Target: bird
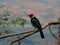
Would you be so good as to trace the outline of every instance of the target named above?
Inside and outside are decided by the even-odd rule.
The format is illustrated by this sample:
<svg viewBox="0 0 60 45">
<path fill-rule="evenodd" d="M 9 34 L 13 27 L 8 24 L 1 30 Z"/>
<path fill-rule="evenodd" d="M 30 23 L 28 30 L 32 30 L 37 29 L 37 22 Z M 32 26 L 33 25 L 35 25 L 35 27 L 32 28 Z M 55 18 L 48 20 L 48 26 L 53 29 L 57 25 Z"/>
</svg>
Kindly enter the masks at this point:
<svg viewBox="0 0 60 45">
<path fill-rule="evenodd" d="M 44 39 L 45 38 L 43 33 L 41 24 L 37 18 L 36 19 L 36 15 L 35 17 L 33 13 L 32 13 L 27 16 L 31 19 L 31 23 L 33 27 L 38 29 L 40 33 L 41 38 Z"/>
</svg>

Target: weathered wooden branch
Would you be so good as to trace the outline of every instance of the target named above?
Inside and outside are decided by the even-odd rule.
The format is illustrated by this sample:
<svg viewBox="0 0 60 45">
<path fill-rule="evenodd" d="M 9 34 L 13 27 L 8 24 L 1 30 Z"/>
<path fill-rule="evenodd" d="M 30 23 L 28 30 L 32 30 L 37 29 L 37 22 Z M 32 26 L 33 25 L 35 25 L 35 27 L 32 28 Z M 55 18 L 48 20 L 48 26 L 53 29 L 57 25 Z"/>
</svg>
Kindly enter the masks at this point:
<svg viewBox="0 0 60 45">
<path fill-rule="evenodd" d="M 34 31 L 33 32 L 26 35 L 21 38 L 17 39 L 12 41 L 10 45 L 14 45 L 12 44 L 23 39 L 29 36 L 38 32 L 40 30 L 36 30 Z M 56 25 L 60 24 L 60 22 L 50 22 L 52 23 L 48 23 L 48 25 L 44 26 L 42 29 L 42 30 L 51 25 Z"/>
<path fill-rule="evenodd" d="M 23 39 L 29 36 L 38 32 L 38 30 L 35 30 L 34 32 L 27 34 L 21 38 L 17 39 L 12 41 L 10 45 L 14 45 L 12 44 Z"/>
<path fill-rule="evenodd" d="M 10 34 L 2 36 L 0 36 L 0 40 L 2 38 L 6 38 L 14 36 L 21 34 L 25 34 L 32 32 L 36 31 L 35 30 L 31 30 L 33 31 L 23 32 L 21 33 L 21 32 L 14 34 Z M 53 22 L 49 23 L 45 26 L 42 28 L 44 29 L 48 26 L 53 24 L 54 25 L 60 24 L 60 22 Z"/>
<path fill-rule="evenodd" d="M 33 31 L 23 32 L 21 33 L 21 32 L 14 34 L 10 34 L 2 36 L 0 36 L 0 39 L 5 38 L 6 38 L 18 35 L 20 34 L 25 34 L 33 32 L 35 30 L 31 30 Z"/>
</svg>

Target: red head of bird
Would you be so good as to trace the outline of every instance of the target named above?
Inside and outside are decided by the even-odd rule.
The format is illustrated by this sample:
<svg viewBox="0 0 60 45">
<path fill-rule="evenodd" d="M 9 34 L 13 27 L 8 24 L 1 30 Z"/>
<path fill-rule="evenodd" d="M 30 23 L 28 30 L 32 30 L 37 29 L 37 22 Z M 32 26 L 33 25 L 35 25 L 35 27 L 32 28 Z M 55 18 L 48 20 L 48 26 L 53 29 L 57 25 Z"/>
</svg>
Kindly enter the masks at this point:
<svg viewBox="0 0 60 45">
<path fill-rule="evenodd" d="M 35 15 L 33 14 L 32 14 L 27 15 L 31 18 Z"/>
</svg>

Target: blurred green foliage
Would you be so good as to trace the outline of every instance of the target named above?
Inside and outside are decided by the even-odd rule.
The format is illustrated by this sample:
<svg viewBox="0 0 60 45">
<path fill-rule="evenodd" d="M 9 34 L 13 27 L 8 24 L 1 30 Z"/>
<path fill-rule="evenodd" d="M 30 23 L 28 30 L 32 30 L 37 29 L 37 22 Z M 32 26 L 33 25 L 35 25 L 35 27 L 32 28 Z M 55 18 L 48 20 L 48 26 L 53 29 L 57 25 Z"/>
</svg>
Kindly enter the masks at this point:
<svg viewBox="0 0 60 45">
<path fill-rule="evenodd" d="M 13 24 L 14 25 L 15 24 L 21 25 L 23 28 L 25 24 L 28 22 L 24 19 L 20 17 L 17 17 L 17 18 L 9 22 L 8 21 L 9 20 L 9 16 L 11 15 L 12 12 L 9 11 L 8 10 L 6 10 L 1 13 L 0 13 L 0 28 L 8 25 L 8 24 Z M 7 34 L 10 33 L 11 31 L 7 30 L 5 32 L 2 32 L 0 31 L 0 35 L 4 35 L 4 34 Z M 5 5 L 0 5 L 0 9 L 1 9 L 6 6 Z M 8 23 L 7 23 L 8 22 Z"/>
<path fill-rule="evenodd" d="M 12 13 L 8 11 L 4 11 L 1 15 L 5 17 L 10 16 L 10 13 Z"/>
<path fill-rule="evenodd" d="M 5 33 L 1 31 L 0 32 L 0 36 L 4 35 Z"/>
<path fill-rule="evenodd" d="M 1 8 L 5 7 L 5 5 L 0 5 L 0 9 Z"/>
<path fill-rule="evenodd" d="M 10 23 L 14 24 L 18 24 L 22 26 L 23 26 L 28 22 L 26 20 L 20 17 L 18 17 Z"/>
</svg>

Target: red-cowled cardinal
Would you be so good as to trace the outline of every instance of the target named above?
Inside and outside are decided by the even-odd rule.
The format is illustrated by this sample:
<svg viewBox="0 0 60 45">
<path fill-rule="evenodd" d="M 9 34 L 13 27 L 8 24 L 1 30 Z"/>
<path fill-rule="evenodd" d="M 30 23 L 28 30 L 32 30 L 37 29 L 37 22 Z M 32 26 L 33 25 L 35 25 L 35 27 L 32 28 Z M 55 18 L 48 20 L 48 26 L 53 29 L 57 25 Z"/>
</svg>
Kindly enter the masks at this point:
<svg viewBox="0 0 60 45">
<path fill-rule="evenodd" d="M 42 27 L 39 21 L 34 15 L 35 14 L 31 14 L 27 15 L 31 18 L 31 23 L 34 28 L 38 28 L 40 32 L 41 38 L 44 39 L 44 35 L 42 31 Z"/>
</svg>

